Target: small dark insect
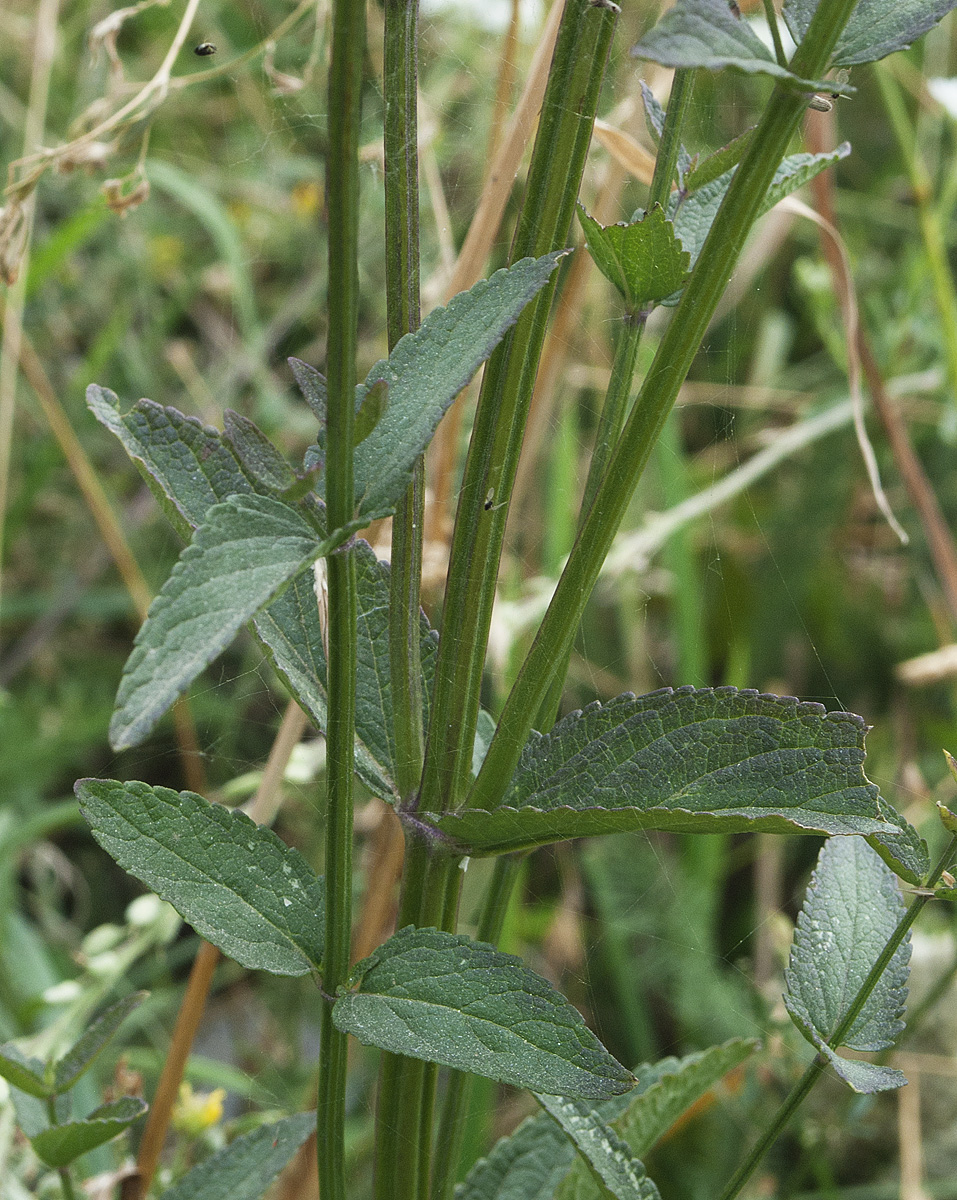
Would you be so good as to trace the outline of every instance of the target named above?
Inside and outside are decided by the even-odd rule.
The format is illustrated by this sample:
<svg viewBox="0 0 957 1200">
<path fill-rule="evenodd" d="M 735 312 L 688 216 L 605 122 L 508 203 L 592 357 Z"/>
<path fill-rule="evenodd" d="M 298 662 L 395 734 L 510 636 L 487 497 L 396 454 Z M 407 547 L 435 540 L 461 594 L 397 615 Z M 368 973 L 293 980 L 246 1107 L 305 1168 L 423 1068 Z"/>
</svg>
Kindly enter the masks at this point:
<svg viewBox="0 0 957 1200">
<path fill-rule="evenodd" d="M 194 52 L 197 56 L 204 57 L 210 56 L 216 53 L 216 46 L 209 42 L 203 42 L 195 47 Z"/>
<path fill-rule="evenodd" d="M 485 511 L 490 511 L 493 507 L 494 493 L 494 489 L 490 488 L 484 503 L 484 507 Z"/>
</svg>

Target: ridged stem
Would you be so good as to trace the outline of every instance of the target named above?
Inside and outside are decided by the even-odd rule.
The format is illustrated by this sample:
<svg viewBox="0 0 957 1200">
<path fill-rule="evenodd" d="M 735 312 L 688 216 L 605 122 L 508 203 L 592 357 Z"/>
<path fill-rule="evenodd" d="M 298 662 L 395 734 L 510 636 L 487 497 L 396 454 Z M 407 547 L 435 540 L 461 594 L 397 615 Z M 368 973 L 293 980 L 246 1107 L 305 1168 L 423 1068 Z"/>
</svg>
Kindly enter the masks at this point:
<svg viewBox="0 0 957 1200">
<path fill-rule="evenodd" d="M 558 665 L 565 661 L 581 615 L 655 442 L 695 356 L 776 171 L 801 120 L 809 98 L 783 83 L 778 83 L 714 221 L 685 292 L 664 335 L 613 456 L 567 562 L 541 626 L 506 703 L 480 773 L 467 800 L 468 805 L 490 809 L 499 804 Z M 819 6 L 791 66 L 794 73 L 808 79 L 822 75 L 838 38 L 853 9 L 855 0 L 837 0 L 832 4 Z"/>
<path fill-rule="evenodd" d="M 344 1131 L 347 1070 L 347 1038 L 333 1024 L 332 1011 L 337 989 L 347 982 L 350 964 L 357 617 L 355 558 L 347 546 L 328 559 L 328 672 L 326 883 L 325 942 L 317 1115 L 319 1183 L 323 1200 L 346 1200 Z M 365 5 L 348 0 L 334 0 L 332 45 L 328 100 L 329 121 L 326 178 L 329 244 L 327 374 L 328 381 L 326 498 L 329 529 L 349 523 L 354 513 L 353 449 L 358 305 L 358 257 L 359 139 L 363 61 L 365 48 Z"/>
</svg>

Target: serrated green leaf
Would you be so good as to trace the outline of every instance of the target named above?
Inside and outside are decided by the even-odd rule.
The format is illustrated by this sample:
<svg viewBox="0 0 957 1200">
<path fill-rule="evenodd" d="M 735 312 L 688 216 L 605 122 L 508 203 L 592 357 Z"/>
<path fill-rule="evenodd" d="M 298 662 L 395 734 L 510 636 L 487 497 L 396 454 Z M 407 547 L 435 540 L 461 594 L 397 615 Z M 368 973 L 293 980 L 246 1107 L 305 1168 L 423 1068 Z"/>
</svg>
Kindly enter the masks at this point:
<svg viewBox="0 0 957 1200">
<path fill-rule="evenodd" d="M 881 797 L 881 812 L 887 822 L 895 828 L 894 832 L 873 834 L 868 836 L 867 841 L 892 871 L 911 884 L 920 884 L 927 874 L 930 866 L 927 844 L 892 804 Z"/>
<path fill-rule="evenodd" d="M 288 1164 L 316 1127 L 315 1113 L 302 1113 L 259 1128 L 238 1138 L 190 1170 L 173 1186 L 162 1193 L 160 1200 L 260 1200 L 278 1174 Z"/>
<path fill-rule="evenodd" d="M 111 1040 L 128 1015 L 134 1011 L 147 997 L 148 993 L 141 991 L 131 994 L 110 1007 L 97 1018 L 68 1052 L 56 1062 L 54 1076 L 54 1090 L 60 1093 L 72 1087 Z"/>
<path fill-rule="evenodd" d="M 45 1065 L 41 1060 L 25 1055 L 12 1041 L 0 1045 L 0 1076 L 12 1085 L 28 1095 L 40 1099 L 47 1099 L 54 1091 L 45 1081 Z"/>
<path fill-rule="evenodd" d="M 822 849 L 798 921 L 786 976 L 785 1006 L 803 1034 L 818 1050 L 835 1050 L 842 1046 L 865 1052 L 889 1048 L 902 1030 L 910 949 L 910 934 L 900 945 L 848 1033 L 837 1045 L 833 1041 L 840 1023 L 906 909 L 893 875 L 863 838 L 830 838 Z M 897 1072 L 893 1084 L 887 1072 L 861 1072 L 844 1064 L 841 1075 L 857 1090 L 876 1090 L 857 1086 L 864 1080 L 886 1079 L 882 1086 L 898 1086 L 907 1081 Z"/>
<path fill-rule="evenodd" d="M 627 312 L 633 314 L 671 295 L 684 284 L 688 274 L 690 255 L 683 250 L 673 225 L 657 205 L 640 220 L 627 224 L 621 223 L 603 227 L 579 205 L 578 216 L 584 230 L 589 251 L 602 274 L 614 284 L 624 299 Z"/>
<path fill-rule="evenodd" d="M 686 191 L 693 192 L 717 179 L 739 163 L 750 142 L 754 130 L 751 128 L 699 162 L 689 171 L 686 183 Z"/>
<path fill-rule="evenodd" d="M 627 1140 L 633 1154 L 641 1157 L 690 1105 L 751 1051 L 754 1042 L 737 1040 L 682 1059 L 670 1058 L 636 1068 L 637 1084 L 632 1092 L 597 1104 L 598 1115 Z M 571 1170 L 580 1175 L 577 1155 L 571 1142 L 560 1132 L 554 1121 L 543 1113 L 525 1121 L 512 1134 L 499 1140 L 486 1157 L 477 1162 L 456 1192 L 456 1200 L 552 1200 L 559 1185 Z M 643 1097 L 670 1079 L 674 1082 L 650 1096 L 648 1106 L 639 1107 Z M 595 1186 L 589 1173 L 584 1176 L 594 1195 Z"/>
<path fill-rule="evenodd" d="M 196 931 L 246 968 L 296 976 L 321 968 L 324 934 L 324 885 L 297 851 L 283 842 L 271 829 L 257 826 L 244 814 L 207 801 L 195 794 L 134 782 L 88 779 L 79 781 L 75 788 L 82 810 L 98 842 L 122 866 L 171 904 Z"/>
<path fill-rule="evenodd" d="M 568 1173 L 577 1156 L 574 1146 L 551 1118 L 542 1113 L 524 1121 L 512 1134 L 498 1141 L 487 1156 L 479 1160 L 471 1169 L 465 1181 L 457 1186 L 454 1200 L 553 1200 L 557 1188 Z"/>
<path fill-rule="evenodd" d="M 224 429 L 225 437 L 246 474 L 250 476 L 258 486 L 257 490 L 264 489 L 268 492 L 284 492 L 297 482 L 295 473 L 278 449 L 254 423 L 243 415 L 227 409 L 224 414 Z"/>
<path fill-rule="evenodd" d="M 165 508 L 187 540 L 213 505 L 243 491 L 256 491 L 219 432 L 177 412 L 143 400 L 123 417 L 115 394 L 94 386 L 88 393 L 91 410 L 121 441 L 161 497 Z M 393 803 L 396 799 L 388 633 L 388 566 L 379 562 L 366 542 L 356 541 L 358 605 L 357 730 L 355 757 L 357 773 L 373 793 Z M 278 675 L 321 730 L 326 730 L 326 667 L 312 574 L 305 572 L 255 618 L 254 626 Z M 421 613 L 421 653 L 426 721 L 438 638 Z M 305 364 L 291 359 L 297 380 L 307 395 L 324 396 L 322 377 Z M 312 497 L 315 517 L 324 528 L 322 506 Z"/>
<path fill-rule="evenodd" d="M 58 1168 L 67 1166 L 80 1156 L 118 1136 L 147 1111 L 147 1104 L 139 1098 L 125 1097 L 98 1108 L 84 1119 L 53 1126 L 31 1138 L 32 1147 L 39 1158 L 50 1167 Z"/>
<path fill-rule="evenodd" d="M 729 187 L 735 171 L 731 170 L 683 198 L 677 196 L 673 197 L 669 213 L 673 218 L 676 231 L 685 249 L 690 253 L 692 267 L 696 262 L 719 207 Z M 822 171 L 850 154 L 850 144 L 843 143 L 833 151 L 815 155 L 798 154 L 786 157 L 779 166 L 758 215 L 768 212 L 777 203 L 801 187 Z"/>
<path fill-rule="evenodd" d="M 97 419 L 117 437 L 150 486 L 177 532 L 187 541 L 197 526 L 201 525 L 209 508 L 230 496 L 256 491 L 218 431 L 171 408 L 165 408 L 149 400 L 140 400 L 127 414 L 121 414 L 118 397 L 111 390 L 92 384 L 86 394 L 88 407 Z"/>
<path fill-rule="evenodd" d="M 926 33 L 957 5 L 957 0 L 859 0 L 839 40 L 832 60 L 833 66 L 844 67 L 876 61 L 911 45 Z M 796 43 L 802 40 L 818 5 L 818 0 L 786 0 L 782 14 Z"/>
<path fill-rule="evenodd" d="M 723 1044 L 677 1059 L 667 1059 L 654 1065 L 658 1077 L 630 1101 L 627 1108 L 612 1124 L 636 1156 L 643 1157 L 686 1111 L 712 1088 L 729 1072 L 746 1060 L 760 1045 L 755 1039 L 734 1039 Z"/>
<path fill-rule="evenodd" d="M 526 258 L 454 297 L 446 307 L 433 310 L 418 329 L 399 340 L 388 359 L 375 364 L 358 393 L 360 405 L 364 394 L 381 380 L 388 385 L 388 408 L 370 435 L 355 448 L 356 500 L 359 514 L 369 519 L 389 513 L 408 485 L 416 459 L 427 446 L 443 414 L 520 315 L 526 304 L 547 284 L 564 251 L 557 251 L 536 259 Z"/>
<path fill-rule="evenodd" d="M 212 506 L 150 608 L 125 667 L 110 728 L 111 745 L 117 750 L 136 745 L 203 669 L 227 647 L 242 626 L 281 591 L 294 576 L 341 544 L 355 528 L 350 526 L 321 539 L 300 512 L 269 496 L 245 495 Z"/>
<path fill-rule="evenodd" d="M 545 1093 L 587 1098 L 602 1098 L 627 1092 L 634 1084 L 634 1077 L 613 1058 L 587 1028 L 577 1010 L 547 982 L 526 967 L 521 960 L 466 937 L 408 926 L 388 940 L 354 970 L 359 990 L 341 993 L 333 1009 L 334 1024 L 366 1044 Z"/>
<path fill-rule="evenodd" d="M 472 855 L 496 854 L 576 837 L 647 828 L 704 833 L 744 831 L 850 833 L 893 832 L 883 818 L 876 787 L 863 775 L 865 722 L 850 713 L 826 713 L 821 705 L 730 688 L 702 689 L 664 689 L 639 698 L 627 694 L 565 717 L 547 736 L 532 734 L 500 807 L 490 811 L 467 809 L 439 816 L 420 813 Z"/>
<path fill-rule="evenodd" d="M 732 13 L 725 0 L 676 0 L 675 4 L 631 51 L 634 56 L 674 68 L 701 68 L 716 71 L 728 68 L 748 74 L 766 74 L 789 82 L 803 90 L 850 90 L 830 82 L 805 80 L 779 65 L 771 52 L 760 40 L 747 22 Z"/>
<path fill-rule="evenodd" d="M 592 1181 L 598 1181 L 617 1200 L 659 1200 L 658 1189 L 648 1176 L 642 1163 L 633 1156 L 628 1146 L 601 1118 L 597 1111 L 585 1102 L 564 1097 L 536 1094 L 538 1101 L 574 1144 L 592 1174 Z M 570 1200 L 582 1190 L 587 1194 L 589 1190 L 599 1195 L 597 1187 L 582 1189 L 574 1171 L 556 1189 L 555 1200 Z"/>
</svg>

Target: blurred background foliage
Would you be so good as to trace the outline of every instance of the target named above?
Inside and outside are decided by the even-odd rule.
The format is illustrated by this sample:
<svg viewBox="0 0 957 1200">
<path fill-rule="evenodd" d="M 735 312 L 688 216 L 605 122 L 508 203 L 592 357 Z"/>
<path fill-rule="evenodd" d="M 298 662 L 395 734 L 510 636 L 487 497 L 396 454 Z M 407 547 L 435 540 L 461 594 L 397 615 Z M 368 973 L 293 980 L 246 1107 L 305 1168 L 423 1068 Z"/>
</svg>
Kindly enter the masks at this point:
<svg viewBox="0 0 957 1200">
<path fill-rule="evenodd" d="M 316 0 L 273 45 L 274 32 L 295 8 L 288 0 L 203 0 L 162 102 L 70 171 L 48 171 L 37 181 L 32 251 L 23 276 L 24 371 L 17 378 L 3 529 L 0 665 L 0 1038 L 62 1036 L 111 996 L 145 986 L 153 996 L 126 1028 L 124 1045 L 85 1083 L 92 1094 L 155 1083 L 196 940 L 162 909 L 136 909 L 137 886 L 91 842 L 70 799 L 77 776 L 103 775 L 190 787 L 189 736 L 209 795 L 234 804 L 255 790 L 285 699 L 252 637 L 241 639 L 191 693 L 192 734 L 168 720 L 143 747 L 115 756 L 105 740 L 112 699 L 139 620 L 37 395 L 34 355 L 108 498 L 149 589 L 164 581 L 180 548 L 130 461 L 84 407 L 86 384 L 109 385 L 127 405 L 144 395 L 219 426 L 226 407 L 250 416 L 297 461 L 313 437 L 312 416 L 293 386 L 287 355 L 322 366 L 327 305 L 323 176 L 327 9 Z M 953 675 L 937 669 L 916 685 L 902 680 L 898 664 L 952 643 L 956 618 L 881 423 L 868 419 L 890 502 L 912 538 L 904 547 L 880 515 L 847 416 L 666 537 L 618 556 L 593 598 L 574 655 L 564 706 L 681 683 L 758 687 L 861 713 L 870 724 L 868 774 L 929 838 L 934 799 L 954 800 L 940 748 L 955 748 Z M 802 1055 L 777 1003 L 790 928 L 816 848 L 812 839 L 627 837 L 539 853 L 528 861 L 504 942 L 565 987 L 618 1056 L 635 1063 L 770 1029 L 765 1056 L 666 1140 L 648 1164 L 664 1194 L 703 1198 L 733 1160 L 774 1090 L 786 1088 Z M 834 198 L 869 343 L 949 527 L 957 522 L 957 394 L 948 355 L 956 330 L 932 284 L 928 210 L 953 261 L 957 175 L 954 117 L 939 100 L 957 66 L 956 23 L 949 18 L 915 49 L 853 79 L 859 93 L 830 116 L 855 151 L 834 173 Z M 816 226 L 778 212 L 763 221 L 632 506 L 630 531 L 715 485 L 848 396 L 846 337 Z M 425 305 L 439 304 L 539 36 L 543 14 L 531 5 L 509 34 L 510 4 L 495 5 L 429 4 L 421 25 L 422 276 Z M 486 695 L 494 712 L 534 629 L 537 596 L 568 550 L 619 315 L 611 289 L 593 274 L 577 281 L 566 263 L 564 296 L 574 318 L 555 334 L 556 386 L 542 391 L 511 524 Z M 225 1116 L 180 1122 L 164 1179 L 251 1123 L 311 1104 L 318 1019 L 309 986 L 222 966 L 188 1077 L 195 1091 L 225 1088 Z M 182 17 L 183 4 L 145 3 L 91 49 L 89 33 L 113 11 L 112 0 L 82 0 L 59 11 L 43 146 L 58 147 L 98 121 L 158 71 Z M 894 1099 L 851 1100 L 835 1088 L 813 1105 L 768 1162 L 763 1195 L 898 1195 Z M 372 5 L 363 142 L 361 371 L 385 354 L 379 7 Z M 0 11 L 0 154 L 7 165 L 21 156 L 41 5 L 9 0 Z M 691 151 L 715 149 L 753 123 L 768 83 L 724 74 L 697 80 Z M 287 769 L 279 830 L 322 866 L 322 750 L 312 731 Z M 602 111 L 608 127 L 650 146 L 637 101 L 639 68 L 626 51 L 657 14 L 650 0 L 626 0 Z M 931 1195 L 954 1191 L 957 1097 L 928 1073 L 938 1104 L 900 1143 L 924 1148 Z M 582 200 L 607 220 L 628 219 L 645 194 L 640 181 L 616 168 L 607 137 L 593 147 Z M 0 1197 L 45 1195 L 44 1184 L 0 1097 Z M 944 990 L 954 962 L 952 918 L 941 910 L 918 942 L 916 991 Z M 477 1087 L 467 1161 L 528 1110 L 528 1099 Z M 352 1097 L 356 1197 L 363 1194 L 374 1061 L 363 1052 Z M 447 513 L 432 511 L 426 596 L 438 626 Z M 949 1057 L 957 1046 L 938 1005 L 915 1044 Z M 470 927 L 487 864 L 469 871 L 462 920 Z M 486 274 L 504 262 L 515 195 L 486 263 Z M 122 1143 L 89 1155 L 88 1172 L 110 1170 L 126 1151 Z M 894 135 L 886 89 L 900 98 L 910 140 Z M 359 838 L 371 842 L 381 815 L 373 803 L 360 816 Z M 107 177 L 124 181 L 111 208 L 101 187 Z M 914 198 L 915 164 L 926 172 L 927 192 Z M 218 46 L 213 59 L 192 54 L 201 40 Z M 641 353 L 654 351 L 654 321 Z M 642 72 L 661 94 L 667 81 Z"/>
</svg>

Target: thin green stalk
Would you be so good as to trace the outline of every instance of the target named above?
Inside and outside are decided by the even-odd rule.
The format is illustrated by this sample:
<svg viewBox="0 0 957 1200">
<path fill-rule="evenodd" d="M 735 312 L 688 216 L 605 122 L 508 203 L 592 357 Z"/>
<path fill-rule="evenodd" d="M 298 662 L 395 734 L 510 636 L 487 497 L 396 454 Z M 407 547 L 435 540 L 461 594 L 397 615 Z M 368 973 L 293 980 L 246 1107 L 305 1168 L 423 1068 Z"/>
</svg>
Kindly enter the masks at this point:
<svg viewBox="0 0 957 1200">
<path fill-rule="evenodd" d="M 776 12 L 773 5 L 773 0 L 763 0 L 765 14 L 771 35 L 776 59 L 779 65 L 785 67 L 787 66 L 787 60 L 780 34 Z"/>
<path fill-rule="evenodd" d="M 384 129 L 386 286 L 388 343 L 391 350 L 402 336 L 418 328 L 420 321 L 420 281 L 417 129 L 417 58 L 418 0 L 386 0 L 384 30 L 384 94 L 386 98 Z M 392 704 L 396 751 L 396 780 L 402 800 L 410 801 L 419 785 L 424 751 L 419 622 L 424 502 L 424 466 L 422 458 L 416 464 L 412 481 L 393 518 L 390 588 L 390 660 Z"/>
<path fill-rule="evenodd" d="M 609 384 L 601 412 L 580 509 L 578 525 L 579 532 L 605 474 L 626 420 L 640 345 L 649 310 L 626 311 L 616 343 Z M 681 137 L 690 108 L 693 89 L 693 70 L 677 70 L 674 77 L 648 200 L 648 211 L 657 205 L 666 211 L 681 147 Z M 553 669 L 553 679 L 537 714 L 535 728 L 549 729 L 558 716 L 571 650 L 569 643 L 562 668 Z"/>
<path fill-rule="evenodd" d="M 507 701 L 481 771 L 468 798 L 469 805 L 490 809 L 499 804 L 558 665 L 564 662 L 585 605 L 654 444 L 691 365 L 770 184 L 807 107 L 808 97 L 778 82 L 717 215 L 681 301 L 665 333 L 614 454 L 574 546 L 540 628 Z M 809 79 L 821 75 L 856 0 L 836 0 L 833 4 L 819 5 L 791 66 L 795 73 Z"/>
<path fill-rule="evenodd" d="M 948 378 L 952 399 L 957 401 L 957 293 L 948 258 L 946 238 L 941 221 L 932 201 L 932 182 L 916 145 L 916 133 L 906 109 L 901 89 L 888 68 L 882 64 L 876 64 L 874 72 L 912 189 L 931 278 L 934 296 L 940 319 L 940 332 L 943 341 Z"/>
<path fill-rule="evenodd" d="M 400 1055 L 384 1054 L 382 1060 L 377 1118 L 374 1183 L 375 1200 L 419 1200 L 427 1195 L 432 1151 L 432 1121 L 437 1070 L 434 1065 Z M 454 929 L 454 913 L 449 912 L 448 895 L 460 874 L 456 860 L 433 854 L 430 840 L 409 833 L 407 828 L 405 869 L 397 927 L 401 929 L 408 925 L 431 926 L 446 930 Z"/>
<path fill-rule="evenodd" d="M 581 512 L 583 520 L 591 506 L 600 482 L 604 476 L 618 441 L 628 413 L 628 407 L 639 348 L 648 313 L 633 314 L 626 314 L 618 333 L 608 388 L 600 416 L 582 500 Z"/>
<path fill-rule="evenodd" d="M 459 802 L 468 787 L 483 668 L 508 508 L 549 308 L 555 288 L 554 281 L 526 308 L 520 320 L 490 360 L 484 376 L 455 523 L 421 799 L 425 811 L 444 811 Z M 569 231 L 618 10 L 609 0 L 567 0 L 559 32 L 510 261 L 565 247 Z"/>
<path fill-rule="evenodd" d="M 452 1071 L 448 1079 L 436 1141 L 435 1159 L 430 1196 L 432 1200 L 449 1200 L 453 1193 L 465 1133 L 463 1118 L 467 1109 L 473 1076 L 465 1072 Z M 525 854 L 503 855 L 496 860 L 492 878 L 489 884 L 477 930 L 477 940 L 497 945 L 503 928 L 513 887 L 520 874 Z"/>
<path fill-rule="evenodd" d="M 788 1096 L 762 1136 L 751 1150 L 722 1193 L 719 1200 L 733 1200 L 758 1166 L 764 1155 L 780 1134 L 796 1110 L 825 1070 L 828 1061 L 819 1053 Z M 932 895 L 918 895 L 902 917 L 828 1042 L 832 1050 L 840 1047 L 903 940 Z M 957 836 L 953 836 L 925 884 L 926 889 L 932 889 L 957 852 Z"/>
<path fill-rule="evenodd" d="M 675 178 L 685 120 L 690 109 L 694 80 L 694 71 L 690 69 L 678 69 L 674 74 L 664 126 L 658 148 L 652 182 L 649 189 L 648 210 L 659 204 L 666 212 L 671 191 Z"/>
<path fill-rule="evenodd" d="M 64 1200 L 77 1200 L 77 1195 L 73 1185 L 70 1173 L 69 1168 L 61 1166 L 58 1170 Z"/>
<path fill-rule="evenodd" d="M 334 1027 L 332 1009 L 338 987 L 347 981 L 350 966 L 357 605 L 354 554 L 348 548 L 328 558 L 328 676 L 326 887 L 325 944 L 317 1116 L 319 1181 L 323 1200 L 346 1200 L 344 1131 L 347 1070 L 347 1038 Z M 326 174 L 329 258 L 328 281 L 329 305 L 327 351 L 328 398 L 326 499 L 329 528 L 345 525 L 354 514 L 353 446 L 358 304 L 358 259 L 359 141 L 363 60 L 365 48 L 365 6 L 349 0 L 335 0 L 328 99 L 329 145 Z"/>
</svg>

